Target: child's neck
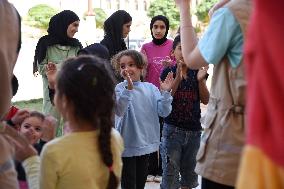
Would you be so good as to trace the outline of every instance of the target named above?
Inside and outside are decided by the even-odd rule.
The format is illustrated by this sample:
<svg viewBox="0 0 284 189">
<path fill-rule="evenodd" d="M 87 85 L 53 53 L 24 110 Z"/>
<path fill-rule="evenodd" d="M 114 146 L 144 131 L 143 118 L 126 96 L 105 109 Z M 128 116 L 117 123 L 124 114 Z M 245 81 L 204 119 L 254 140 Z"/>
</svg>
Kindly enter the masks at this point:
<svg viewBox="0 0 284 189">
<path fill-rule="evenodd" d="M 82 132 L 93 131 L 97 129 L 94 127 L 95 126 L 87 122 L 83 121 L 73 121 L 75 120 L 71 121 L 71 120 L 67 122 L 69 123 L 67 123 L 69 127 L 71 132 Z"/>
<path fill-rule="evenodd" d="M 185 80 L 187 78 L 187 74 L 188 68 L 186 65 L 182 65 L 182 76 Z"/>
</svg>

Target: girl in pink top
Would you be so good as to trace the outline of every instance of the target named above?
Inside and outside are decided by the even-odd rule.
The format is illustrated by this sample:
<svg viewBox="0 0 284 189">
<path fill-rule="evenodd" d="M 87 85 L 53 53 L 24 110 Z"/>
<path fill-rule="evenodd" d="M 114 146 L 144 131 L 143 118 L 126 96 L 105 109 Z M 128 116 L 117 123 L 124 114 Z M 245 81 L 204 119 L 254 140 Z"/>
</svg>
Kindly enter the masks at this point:
<svg viewBox="0 0 284 189">
<path fill-rule="evenodd" d="M 148 62 L 147 70 L 145 78 L 146 81 L 153 84 L 160 89 L 160 75 L 164 68 L 173 62 L 170 57 L 173 41 L 167 38 L 169 27 L 169 21 L 167 17 L 161 15 L 157 15 L 152 18 L 150 25 L 150 29 L 152 37 L 152 41 L 143 45 L 140 51 L 145 55 Z M 150 153 L 149 161 L 148 174 L 147 181 L 151 181 L 153 180 L 159 182 L 162 174 L 161 161 L 159 158 L 158 152 Z M 160 133 L 163 123 L 163 118 L 159 118 L 160 126 Z"/>
<path fill-rule="evenodd" d="M 166 16 L 159 15 L 152 18 L 150 25 L 151 34 L 153 39 L 152 41 L 143 45 L 141 49 L 141 52 L 146 55 L 146 56 L 148 63 L 147 71 L 146 75 L 145 80 L 153 84 L 159 88 L 159 78 L 162 71 L 166 62 L 172 62 L 167 60 L 171 59 L 170 58 L 170 54 L 172 46 L 173 41 L 169 39 L 167 39 L 167 36 L 169 28 L 169 21 Z"/>
</svg>

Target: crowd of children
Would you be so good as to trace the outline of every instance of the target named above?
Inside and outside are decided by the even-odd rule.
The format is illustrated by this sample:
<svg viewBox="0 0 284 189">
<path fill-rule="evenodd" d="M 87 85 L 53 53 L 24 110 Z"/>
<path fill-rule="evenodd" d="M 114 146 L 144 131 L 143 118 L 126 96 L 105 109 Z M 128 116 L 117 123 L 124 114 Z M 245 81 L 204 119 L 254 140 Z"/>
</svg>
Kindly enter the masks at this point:
<svg viewBox="0 0 284 189">
<path fill-rule="evenodd" d="M 124 38 L 128 35 L 133 20 L 126 11 L 118 10 L 105 23 L 105 37 L 100 44 L 96 43 L 82 49 L 81 43 L 77 39 L 73 38 L 79 27 L 79 17 L 72 11 L 64 10 L 51 18 L 47 35 L 40 39 L 36 48 L 34 64 L 34 72 L 38 68 L 43 77 L 44 87 L 44 114 L 37 111 L 22 109 L 9 105 L 11 94 L 15 94 L 18 83 L 12 72 L 20 46 L 20 30 L 9 33 L 13 27 L 18 26 L 20 21 L 16 10 L 5 0 L 0 0 L 0 37 L 5 45 L 0 47 L 1 53 L 0 89 L 4 91 L 0 99 L 0 188 L 23 189 L 115 189 L 120 187 L 124 189 L 144 189 L 148 174 L 160 174 L 158 170 L 153 171 L 151 156 L 156 154 L 162 161 L 162 180 L 160 185 L 161 189 L 190 189 L 198 186 L 198 175 L 202 176 L 202 189 L 235 189 L 240 158 L 245 136 L 245 94 L 246 86 L 243 62 L 243 46 L 251 5 L 250 0 L 220 0 L 209 13 L 212 19 L 210 24 L 202 39 L 198 42 L 190 17 L 190 0 L 175 0 L 181 14 L 180 33 L 172 40 L 167 39 L 169 21 L 165 16 L 159 15 L 152 18 L 150 25 L 153 41 L 143 45 L 141 52 L 126 49 Z M 277 168 L 271 171 L 276 179 L 272 181 L 274 189 L 283 187 L 283 170 L 270 162 L 265 166 Z M 208 64 L 215 64 L 210 95 L 206 85 Z M 200 102 L 209 106 L 201 126 Z M 239 188 L 245 188 L 247 180 L 244 176 L 246 167 L 242 167 L 243 171 L 239 181 Z M 10 23 L 3 22 L 5 10 L 12 19 Z M 282 163 L 282 159 L 268 153 L 278 162 Z M 14 38 L 8 42 L 4 36 L 8 34 Z M 245 149 L 248 157 L 248 152 L 257 154 L 255 150 Z M 2 24 L 9 32 L 2 33 Z M 58 124 L 62 116 L 64 123 Z M 66 129 L 63 134 L 63 124 Z M 244 161 L 243 166 L 248 164 Z"/>
</svg>

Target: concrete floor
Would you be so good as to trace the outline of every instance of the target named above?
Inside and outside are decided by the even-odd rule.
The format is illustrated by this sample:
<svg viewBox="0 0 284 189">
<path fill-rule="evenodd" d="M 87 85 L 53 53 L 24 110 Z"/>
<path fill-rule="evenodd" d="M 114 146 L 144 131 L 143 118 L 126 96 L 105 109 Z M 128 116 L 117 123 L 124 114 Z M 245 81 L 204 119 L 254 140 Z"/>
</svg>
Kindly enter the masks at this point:
<svg viewBox="0 0 284 189">
<path fill-rule="evenodd" d="M 160 183 L 152 182 L 146 182 L 146 184 L 145 189 L 160 189 Z M 201 189 L 201 186 L 200 185 L 199 186 L 194 189 Z M 199 176 L 198 181 L 199 179 L 199 184 L 200 184 L 201 183 L 201 179 Z"/>
</svg>

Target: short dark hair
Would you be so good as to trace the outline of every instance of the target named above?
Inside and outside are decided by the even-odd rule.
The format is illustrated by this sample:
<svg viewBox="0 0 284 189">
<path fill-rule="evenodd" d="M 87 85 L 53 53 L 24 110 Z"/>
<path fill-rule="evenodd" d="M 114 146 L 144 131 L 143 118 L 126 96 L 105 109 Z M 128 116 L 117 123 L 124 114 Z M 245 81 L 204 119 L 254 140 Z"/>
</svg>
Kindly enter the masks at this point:
<svg viewBox="0 0 284 189">
<path fill-rule="evenodd" d="M 173 43 L 172 50 L 175 50 L 178 44 L 182 42 L 181 41 L 180 35 L 177 35 L 174 39 Z"/>
<path fill-rule="evenodd" d="M 35 117 L 39 118 L 42 122 L 46 119 L 45 118 L 44 114 L 38 111 L 31 111 L 29 117 Z"/>
</svg>

